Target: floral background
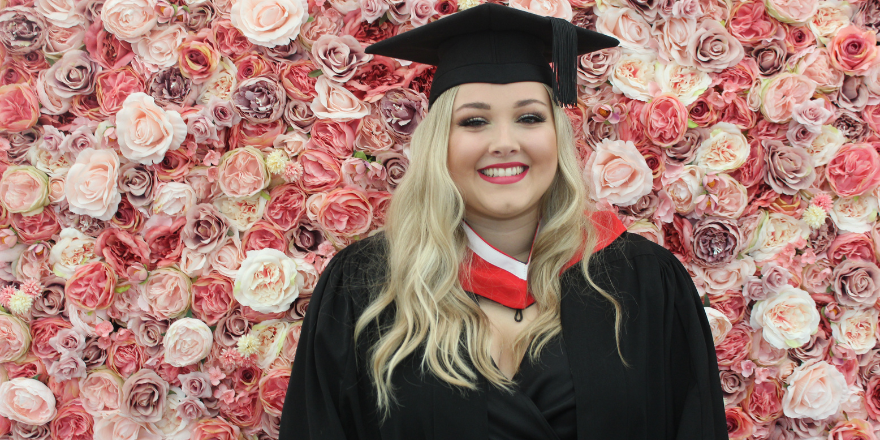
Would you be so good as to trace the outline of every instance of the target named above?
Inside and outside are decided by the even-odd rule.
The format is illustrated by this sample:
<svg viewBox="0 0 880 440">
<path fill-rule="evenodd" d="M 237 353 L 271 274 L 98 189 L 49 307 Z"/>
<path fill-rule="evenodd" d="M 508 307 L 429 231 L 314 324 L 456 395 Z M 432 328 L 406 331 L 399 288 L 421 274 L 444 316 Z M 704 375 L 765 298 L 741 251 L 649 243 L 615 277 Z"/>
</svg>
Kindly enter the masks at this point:
<svg viewBox="0 0 880 440">
<path fill-rule="evenodd" d="M 433 67 L 363 53 L 367 45 L 478 4 L 476 0 L 73 0 L 0 0 L 0 393 L 0 439 L 275 439 L 303 316 L 319 275 L 338 249 L 381 229 L 389 199 L 407 169 L 409 137 L 425 114 Z M 620 46 L 579 57 L 579 107 L 569 110 L 584 176 L 602 208 L 615 210 L 630 230 L 667 247 L 687 266 L 706 303 L 716 345 L 731 439 L 876 439 L 880 432 L 880 346 L 878 342 L 880 230 L 880 62 L 875 33 L 880 27 L 879 1 L 753 0 L 510 0 L 509 6 L 558 17 L 620 39 Z"/>
</svg>

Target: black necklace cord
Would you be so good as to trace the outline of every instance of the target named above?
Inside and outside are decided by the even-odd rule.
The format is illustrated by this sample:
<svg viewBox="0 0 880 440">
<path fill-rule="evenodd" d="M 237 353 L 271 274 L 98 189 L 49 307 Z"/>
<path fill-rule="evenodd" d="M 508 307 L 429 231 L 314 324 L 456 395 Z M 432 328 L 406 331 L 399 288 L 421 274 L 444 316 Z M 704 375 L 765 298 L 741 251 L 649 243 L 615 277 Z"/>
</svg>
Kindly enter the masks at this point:
<svg viewBox="0 0 880 440">
<path fill-rule="evenodd" d="M 514 318 L 516 322 L 521 322 L 523 318 L 523 312 L 522 314 L 523 309 L 516 309 L 515 315 Z"/>
</svg>

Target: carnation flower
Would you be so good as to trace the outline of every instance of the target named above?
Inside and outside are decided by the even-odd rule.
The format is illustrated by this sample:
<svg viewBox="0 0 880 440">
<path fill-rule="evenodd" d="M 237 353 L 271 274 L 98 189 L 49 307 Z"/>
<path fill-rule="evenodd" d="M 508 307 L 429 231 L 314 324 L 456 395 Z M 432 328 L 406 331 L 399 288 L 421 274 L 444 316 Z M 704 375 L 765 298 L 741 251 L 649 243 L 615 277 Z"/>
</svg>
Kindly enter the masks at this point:
<svg viewBox="0 0 880 440">
<path fill-rule="evenodd" d="M 830 211 L 833 205 L 833 201 L 830 194 L 824 192 L 820 192 L 815 195 L 811 201 L 811 205 L 819 207 L 826 212 Z"/>
<path fill-rule="evenodd" d="M 33 303 L 33 297 L 30 296 L 19 290 L 10 297 L 9 302 L 9 310 L 18 315 L 25 315 L 31 307 Z"/>
<path fill-rule="evenodd" d="M 808 226 L 813 229 L 817 229 L 824 225 L 827 216 L 827 212 L 821 207 L 817 205 L 811 205 L 806 209 L 802 215 L 802 218 Z"/>
<path fill-rule="evenodd" d="M 244 356 L 249 356 L 255 354 L 259 351 L 258 342 L 259 342 L 255 336 L 251 334 L 247 334 L 240 337 L 237 343 L 237 348 L 240 353 Z"/>
<path fill-rule="evenodd" d="M 269 154 L 266 159 L 266 165 L 269 172 L 273 174 L 280 174 L 284 172 L 289 161 L 287 158 L 285 153 L 281 150 L 276 149 Z"/>
</svg>

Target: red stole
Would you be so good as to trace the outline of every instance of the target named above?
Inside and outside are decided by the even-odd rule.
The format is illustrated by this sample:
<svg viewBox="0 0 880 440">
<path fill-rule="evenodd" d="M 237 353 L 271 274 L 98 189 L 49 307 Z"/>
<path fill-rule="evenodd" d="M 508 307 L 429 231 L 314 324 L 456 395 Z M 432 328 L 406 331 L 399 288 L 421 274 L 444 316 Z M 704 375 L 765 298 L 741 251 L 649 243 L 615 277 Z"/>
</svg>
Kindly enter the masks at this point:
<svg viewBox="0 0 880 440">
<path fill-rule="evenodd" d="M 528 263 L 521 262 L 499 250 L 481 238 L 467 223 L 463 223 L 469 241 L 468 252 L 472 259 L 471 275 L 470 280 L 465 279 L 464 273 L 467 268 L 463 266 L 459 278 L 464 290 L 475 293 L 513 309 L 523 309 L 534 303 L 535 299 L 528 291 L 527 279 Z M 596 211 L 590 213 L 592 222 L 600 234 L 600 239 L 593 251 L 596 252 L 609 245 L 627 229 L 612 211 Z M 560 274 L 581 260 L 583 252 L 583 245 L 575 255 L 563 268 Z M 532 243 L 542 226 L 540 222 Z M 531 251 L 527 260 L 531 261 Z"/>
</svg>

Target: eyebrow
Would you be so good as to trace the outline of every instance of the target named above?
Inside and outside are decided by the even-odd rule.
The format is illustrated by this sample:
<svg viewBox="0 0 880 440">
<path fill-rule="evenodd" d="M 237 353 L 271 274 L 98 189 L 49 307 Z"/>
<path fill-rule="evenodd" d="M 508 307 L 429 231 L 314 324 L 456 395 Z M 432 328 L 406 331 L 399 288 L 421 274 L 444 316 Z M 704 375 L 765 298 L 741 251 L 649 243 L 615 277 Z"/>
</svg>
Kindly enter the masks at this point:
<svg viewBox="0 0 880 440">
<path fill-rule="evenodd" d="M 456 112 L 465 108 L 472 108 L 486 110 L 490 110 L 491 106 L 484 102 L 471 102 L 462 105 L 456 109 Z M 537 99 L 525 99 L 516 102 L 513 108 L 519 108 L 531 104 L 536 103 L 541 104 L 546 106 L 545 103 Z"/>
</svg>

